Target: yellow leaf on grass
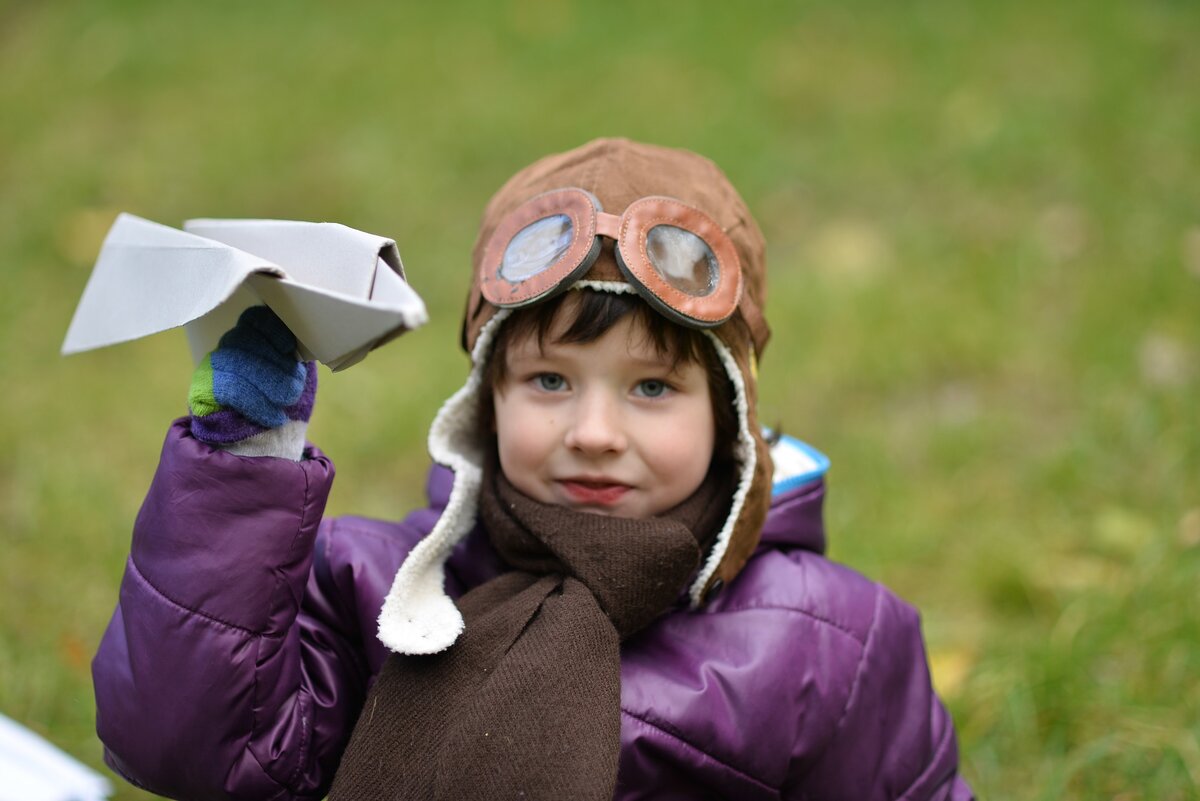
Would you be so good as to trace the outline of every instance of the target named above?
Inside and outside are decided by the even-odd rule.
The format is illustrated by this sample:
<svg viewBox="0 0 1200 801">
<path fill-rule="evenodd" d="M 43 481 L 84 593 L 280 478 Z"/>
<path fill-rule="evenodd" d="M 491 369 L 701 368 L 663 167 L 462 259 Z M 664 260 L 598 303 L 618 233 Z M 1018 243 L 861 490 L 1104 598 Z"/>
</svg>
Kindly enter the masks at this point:
<svg viewBox="0 0 1200 801">
<path fill-rule="evenodd" d="M 942 648 L 930 650 L 929 663 L 934 686 L 940 696 L 949 697 L 958 695 L 966 678 L 974 665 L 975 659 L 974 654 L 964 648 Z"/>
</svg>

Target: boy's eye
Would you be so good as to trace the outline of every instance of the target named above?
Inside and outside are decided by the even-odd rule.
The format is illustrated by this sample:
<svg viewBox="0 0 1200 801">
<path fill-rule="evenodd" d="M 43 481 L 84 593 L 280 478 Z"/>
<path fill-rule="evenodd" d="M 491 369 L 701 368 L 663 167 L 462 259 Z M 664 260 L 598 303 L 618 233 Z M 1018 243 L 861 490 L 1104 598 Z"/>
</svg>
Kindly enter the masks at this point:
<svg viewBox="0 0 1200 801">
<path fill-rule="evenodd" d="M 538 387 L 543 390 L 553 392 L 559 391 L 565 387 L 565 379 L 561 375 L 553 373 L 542 373 L 535 377 L 535 382 Z"/>
<path fill-rule="evenodd" d="M 635 393 L 643 397 L 654 398 L 660 397 L 668 391 L 669 387 L 664 381 L 654 379 L 639 381 Z"/>
</svg>

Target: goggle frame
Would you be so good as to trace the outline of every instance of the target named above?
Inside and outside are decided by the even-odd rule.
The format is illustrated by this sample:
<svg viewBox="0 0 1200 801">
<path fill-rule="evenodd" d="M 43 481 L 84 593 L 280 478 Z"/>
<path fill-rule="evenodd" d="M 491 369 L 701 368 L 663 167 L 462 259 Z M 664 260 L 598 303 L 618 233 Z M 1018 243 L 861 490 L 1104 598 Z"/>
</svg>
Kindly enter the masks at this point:
<svg viewBox="0 0 1200 801">
<path fill-rule="evenodd" d="M 742 299 L 743 277 L 737 250 L 723 228 L 707 214 L 672 197 L 649 196 L 633 201 L 620 215 L 608 214 L 593 194 L 581 188 L 569 187 L 545 192 L 526 201 L 503 218 L 488 240 L 481 263 L 480 292 L 487 301 L 500 308 L 517 308 L 541 302 L 568 288 L 588 271 L 598 258 L 604 237 L 615 241 L 614 255 L 621 273 L 646 301 L 670 319 L 693 328 L 715 328 L 732 317 Z M 702 295 L 690 294 L 671 285 L 654 265 L 647 251 L 647 237 L 659 225 L 673 226 L 694 235 L 706 245 L 713 258 L 710 290 Z M 530 225 L 562 214 L 571 224 L 571 242 L 557 259 L 533 274 L 514 282 L 502 275 L 505 255 L 514 239 Z"/>
</svg>

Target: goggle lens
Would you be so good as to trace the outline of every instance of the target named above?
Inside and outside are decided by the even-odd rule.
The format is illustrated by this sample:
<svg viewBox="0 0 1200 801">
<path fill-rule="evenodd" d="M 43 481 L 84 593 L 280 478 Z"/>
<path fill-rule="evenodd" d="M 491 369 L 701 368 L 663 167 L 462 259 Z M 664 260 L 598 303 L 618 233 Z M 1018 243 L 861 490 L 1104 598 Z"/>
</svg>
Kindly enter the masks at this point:
<svg viewBox="0 0 1200 801">
<path fill-rule="evenodd" d="M 560 260 L 571 246 L 574 235 L 572 220 L 566 214 L 557 214 L 537 220 L 521 229 L 511 240 L 504 252 L 499 272 L 500 276 L 509 282 L 518 283 L 540 274 Z"/>
<path fill-rule="evenodd" d="M 673 225 L 656 225 L 648 232 L 646 240 L 646 253 L 651 266 L 670 286 L 693 297 L 703 297 L 711 294 L 717 284 L 718 272 L 718 261 L 710 248 L 702 239 L 691 232 Z"/>
<path fill-rule="evenodd" d="M 498 306 L 511 308 L 536 303 L 569 286 L 595 263 L 605 238 L 615 241 L 614 254 L 618 268 L 649 304 L 683 325 L 704 328 L 719 326 L 735 312 L 741 299 L 742 278 L 737 252 L 727 234 L 716 222 L 701 211 L 673 198 L 652 195 L 632 201 L 619 216 L 604 212 L 599 201 L 585 189 L 566 187 L 535 196 L 508 213 L 491 233 L 480 268 L 480 292 L 485 299 Z"/>
</svg>

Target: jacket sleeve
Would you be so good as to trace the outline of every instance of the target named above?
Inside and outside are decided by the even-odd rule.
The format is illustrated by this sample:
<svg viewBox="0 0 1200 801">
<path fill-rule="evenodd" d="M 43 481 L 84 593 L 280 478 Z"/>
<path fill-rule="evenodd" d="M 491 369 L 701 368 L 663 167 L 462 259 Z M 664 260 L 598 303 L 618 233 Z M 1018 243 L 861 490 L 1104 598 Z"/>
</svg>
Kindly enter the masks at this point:
<svg viewBox="0 0 1200 801">
<path fill-rule="evenodd" d="M 192 438 L 185 419 L 171 426 L 152 486 L 138 516 L 116 610 L 93 662 L 98 731 L 109 766 L 137 785 L 163 795 L 183 799 L 320 799 L 327 787 L 362 702 L 368 674 L 360 648 L 339 621 L 336 599 L 326 599 L 311 574 L 314 545 L 333 475 L 333 464 L 314 448 L 301 463 L 269 457 L 243 457 L 216 450 Z"/>
<path fill-rule="evenodd" d="M 953 721 L 932 688 L 917 611 L 877 584 L 873 618 L 847 702 L 830 741 L 802 780 L 804 792 L 801 796 L 862 801 L 970 801 L 974 795 L 958 773 L 958 753 Z"/>
</svg>

